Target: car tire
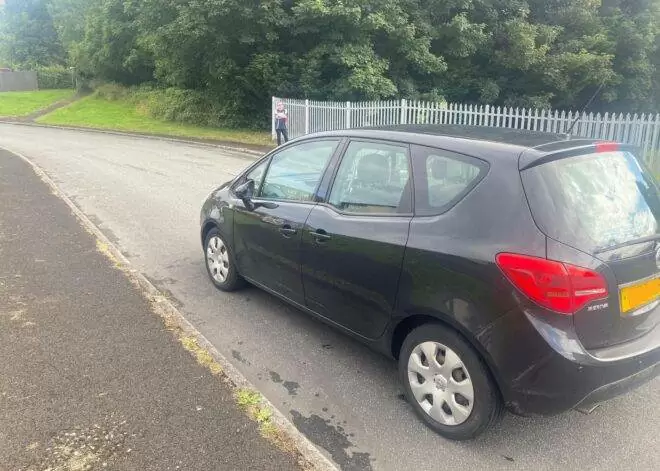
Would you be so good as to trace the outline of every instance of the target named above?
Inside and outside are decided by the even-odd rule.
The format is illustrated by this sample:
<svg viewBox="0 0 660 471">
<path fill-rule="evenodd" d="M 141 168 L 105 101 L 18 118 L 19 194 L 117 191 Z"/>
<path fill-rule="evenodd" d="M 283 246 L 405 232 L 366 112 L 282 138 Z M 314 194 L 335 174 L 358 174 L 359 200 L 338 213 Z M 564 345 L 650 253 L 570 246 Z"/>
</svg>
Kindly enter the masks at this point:
<svg viewBox="0 0 660 471">
<path fill-rule="evenodd" d="M 245 282 L 238 272 L 231 248 L 227 243 L 217 228 L 212 228 L 206 236 L 204 245 L 205 255 L 205 263 L 208 275 L 213 284 L 220 290 L 229 292 L 242 288 L 245 284 Z"/>
<path fill-rule="evenodd" d="M 488 369 L 472 346 L 455 330 L 440 324 L 425 324 L 411 331 L 403 343 L 399 358 L 399 374 L 405 390 L 406 398 L 422 421 L 430 428 L 445 438 L 453 440 L 469 440 L 481 434 L 496 423 L 502 415 L 503 405 L 499 392 Z"/>
</svg>

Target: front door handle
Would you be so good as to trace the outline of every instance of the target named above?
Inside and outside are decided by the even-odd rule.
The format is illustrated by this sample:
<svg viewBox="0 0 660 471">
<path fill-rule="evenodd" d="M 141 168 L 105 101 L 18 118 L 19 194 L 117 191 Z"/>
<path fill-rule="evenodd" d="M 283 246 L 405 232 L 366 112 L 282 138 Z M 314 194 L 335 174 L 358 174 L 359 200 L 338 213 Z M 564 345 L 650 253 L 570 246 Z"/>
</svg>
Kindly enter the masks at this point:
<svg viewBox="0 0 660 471">
<path fill-rule="evenodd" d="M 289 237 L 297 233 L 296 229 L 287 224 L 284 224 L 280 229 L 280 233 L 285 237 Z"/>
<path fill-rule="evenodd" d="M 316 231 L 310 231 L 311 236 L 315 239 L 317 243 L 321 243 L 331 239 L 331 237 L 325 230 L 321 229 L 317 229 Z"/>
</svg>

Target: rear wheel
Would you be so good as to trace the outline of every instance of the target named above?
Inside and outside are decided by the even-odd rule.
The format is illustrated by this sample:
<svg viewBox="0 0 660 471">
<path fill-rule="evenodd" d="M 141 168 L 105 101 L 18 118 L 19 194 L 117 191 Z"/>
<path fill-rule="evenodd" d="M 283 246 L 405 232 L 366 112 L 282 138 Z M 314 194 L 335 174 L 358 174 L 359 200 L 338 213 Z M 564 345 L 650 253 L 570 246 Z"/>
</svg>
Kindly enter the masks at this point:
<svg viewBox="0 0 660 471">
<path fill-rule="evenodd" d="M 215 286 L 219 289 L 225 291 L 233 291 L 244 286 L 244 281 L 239 275 L 230 249 L 217 228 L 213 228 L 208 233 L 205 240 L 206 262 L 207 273 Z"/>
<path fill-rule="evenodd" d="M 456 331 L 439 324 L 427 324 L 414 329 L 404 341 L 399 358 L 399 371 L 408 401 L 425 424 L 445 438 L 456 440 L 464 440 L 474 438 L 492 426 L 501 416 L 503 406 L 497 389 L 488 370 L 472 347 Z"/>
</svg>

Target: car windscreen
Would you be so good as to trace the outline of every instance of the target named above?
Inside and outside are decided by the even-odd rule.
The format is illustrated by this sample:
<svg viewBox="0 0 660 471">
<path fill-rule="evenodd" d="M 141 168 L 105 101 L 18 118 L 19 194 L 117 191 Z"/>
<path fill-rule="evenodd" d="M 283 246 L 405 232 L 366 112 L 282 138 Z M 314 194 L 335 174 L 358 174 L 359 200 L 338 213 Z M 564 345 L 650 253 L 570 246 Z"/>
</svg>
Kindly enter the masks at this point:
<svg viewBox="0 0 660 471">
<path fill-rule="evenodd" d="M 657 181 L 637 156 L 627 151 L 611 151 L 564 158 L 533 167 L 522 172 L 523 183 L 535 221 L 541 230 L 551 238 L 588 253 L 596 253 L 641 239 L 657 235 L 659 230 L 660 202 Z"/>
</svg>

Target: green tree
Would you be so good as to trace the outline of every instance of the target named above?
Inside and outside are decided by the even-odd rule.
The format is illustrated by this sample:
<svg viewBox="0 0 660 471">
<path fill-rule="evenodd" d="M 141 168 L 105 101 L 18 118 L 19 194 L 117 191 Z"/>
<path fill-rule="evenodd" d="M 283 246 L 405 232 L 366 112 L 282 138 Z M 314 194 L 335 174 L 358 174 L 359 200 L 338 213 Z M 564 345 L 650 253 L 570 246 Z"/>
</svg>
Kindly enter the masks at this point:
<svg viewBox="0 0 660 471">
<path fill-rule="evenodd" d="M 21 50 L 21 60 L 37 63 L 62 62 L 62 52 L 45 54 L 37 47 L 22 47 L 35 41 L 21 22 L 51 14 L 58 38 L 37 43 L 67 50 L 68 60 L 90 77 L 130 84 L 154 82 L 159 86 L 191 91 L 186 93 L 172 92 L 167 96 L 184 97 L 192 103 L 213 102 L 215 112 L 228 122 L 247 122 L 264 115 L 271 95 L 303 97 L 322 100 L 369 100 L 393 98 L 432 99 L 512 106 L 578 108 L 603 84 L 604 88 L 592 108 L 634 111 L 655 111 L 660 105 L 660 0 L 324 0 L 26 0 L 9 0 L 1 30 L 14 55 Z"/>
<path fill-rule="evenodd" d="M 287 13 L 287 34 L 283 38 L 282 50 L 290 51 L 294 76 L 299 78 L 298 86 L 301 93 L 312 98 L 321 98 L 329 96 L 335 99 L 376 99 L 400 96 L 412 98 L 419 94 L 418 82 L 447 70 L 444 58 L 431 50 L 432 34 L 433 30 L 427 15 L 420 15 L 418 2 L 389 0 L 365 0 L 358 2 L 337 2 L 313 0 L 299 0 Z"/>
<path fill-rule="evenodd" d="M 52 18 L 48 10 L 48 0 L 6 0 L 0 18 L 0 56 L 11 65 L 23 67 L 31 67 L 42 65 L 62 64 L 65 59 L 64 51 L 53 24 Z"/>
<path fill-rule="evenodd" d="M 660 103 L 650 101 L 654 94 L 654 82 L 660 72 L 653 60 L 660 31 L 660 3 L 656 0 L 603 0 L 602 10 L 604 29 L 608 32 L 608 36 L 613 45 L 614 67 L 619 84 L 612 91 L 612 97 L 620 110 L 625 111 L 631 109 L 657 112 Z"/>
<path fill-rule="evenodd" d="M 90 10 L 100 4 L 99 0 L 49 0 L 48 5 L 48 10 L 50 13 L 60 41 L 67 52 L 74 45 L 80 43 L 84 39 L 85 33 L 85 28 Z"/>
</svg>

